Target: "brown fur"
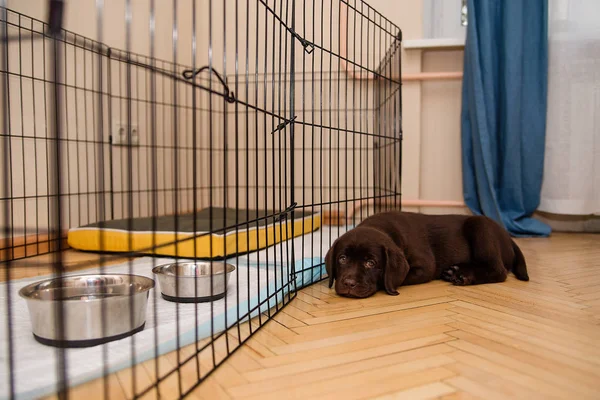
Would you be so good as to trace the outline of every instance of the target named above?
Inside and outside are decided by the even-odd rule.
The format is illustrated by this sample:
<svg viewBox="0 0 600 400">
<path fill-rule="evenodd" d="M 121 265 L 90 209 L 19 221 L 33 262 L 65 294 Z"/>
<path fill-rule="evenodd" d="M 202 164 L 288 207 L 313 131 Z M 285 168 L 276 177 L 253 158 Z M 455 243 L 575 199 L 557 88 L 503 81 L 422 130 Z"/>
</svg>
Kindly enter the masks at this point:
<svg viewBox="0 0 600 400">
<path fill-rule="evenodd" d="M 336 293 L 344 296 L 360 298 L 369 297 L 381 289 L 392 295 L 398 295 L 397 288 L 401 286 L 425 283 L 435 279 L 442 279 L 457 285 L 469 285 L 500 282 L 504 281 L 511 270 L 519 280 L 529 281 L 525 260 L 519 248 L 506 231 L 492 219 L 482 216 L 444 215 L 431 215 L 395 211 L 380 213 L 370 217 L 335 241 L 326 256 L 326 267 L 329 277 L 329 287 L 335 286 Z"/>
</svg>

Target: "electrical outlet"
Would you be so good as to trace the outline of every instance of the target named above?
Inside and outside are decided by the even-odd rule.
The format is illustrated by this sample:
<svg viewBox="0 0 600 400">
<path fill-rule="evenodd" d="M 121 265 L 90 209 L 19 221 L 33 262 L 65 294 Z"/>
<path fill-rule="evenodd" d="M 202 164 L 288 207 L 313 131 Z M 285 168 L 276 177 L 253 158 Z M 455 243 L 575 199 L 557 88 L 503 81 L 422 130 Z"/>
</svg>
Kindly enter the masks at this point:
<svg viewBox="0 0 600 400">
<path fill-rule="evenodd" d="M 112 137 L 112 144 L 122 146 L 139 146 L 139 131 L 136 125 L 130 125 L 131 135 L 129 135 L 129 130 L 127 124 L 119 124 L 118 122 L 115 126 Z"/>
</svg>

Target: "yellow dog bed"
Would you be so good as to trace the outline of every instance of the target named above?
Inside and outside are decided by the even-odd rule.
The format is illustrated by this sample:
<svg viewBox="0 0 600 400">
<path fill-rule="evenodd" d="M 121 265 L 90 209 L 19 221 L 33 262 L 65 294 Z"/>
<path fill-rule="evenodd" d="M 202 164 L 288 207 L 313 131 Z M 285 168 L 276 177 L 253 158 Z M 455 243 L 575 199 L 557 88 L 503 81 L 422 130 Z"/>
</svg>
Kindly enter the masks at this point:
<svg viewBox="0 0 600 400">
<path fill-rule="evenodd" d="M 190 258 L 221 258 L 262 249 L 290 238 L 309 233 L 319 228 L 321 224 L 321 217 L 319 213 L 296 211 L 293 221 L 285 218 L 275 222 L 272 217 L 265 216 L 277 214 L 271 211 L 259 210 L 238 210 L 222 208 L 212 208 L 212 234 L 210 225 L 211 217 L 210 209 L 204 209 L 196 212 L 196 234 L 194 234 L 194 213 L 158 217 L 154 219 L 150 217 L 114 220 L 93 224 L 71 229 L 68 233 L 68 243 L 71 248 L 85 251 L 106 252 L 128 252 Z"/>
</svg>

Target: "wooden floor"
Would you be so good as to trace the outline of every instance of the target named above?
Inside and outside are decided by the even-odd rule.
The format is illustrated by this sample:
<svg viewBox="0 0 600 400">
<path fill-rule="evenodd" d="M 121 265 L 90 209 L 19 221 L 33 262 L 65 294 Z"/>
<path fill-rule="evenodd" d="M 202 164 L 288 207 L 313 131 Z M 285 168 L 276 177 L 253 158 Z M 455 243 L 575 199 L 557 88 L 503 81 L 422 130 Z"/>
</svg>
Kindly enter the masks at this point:
<svg viewBox="0 0 600 400">
<path fill-rule="evenodd" d="M 401 288 L 400 296 L 394 297 L 381 293 L 369 299 L 357 300 L 340 298 L 323 283 L 302 290 L 294 301 L 263 328 L 189 395 L 194 399 L 290 399 L 442 398 L 447 399 L 567 398 L 584 399 L 600 399 L 600 235 L 555 234 L 550 239 L 518 239 L 528 262 L 531 282 L 519 282 L 511 275 L 505 283 L 472 287 L 455 287 L 440 281 L 418 286 Z M 137 369 L 136 384 L 140 387 L 151 381 L 156 371 L 176 364 L 176 354 L 161 357 L 163 364 L 152 361 Z M 122 371 L 109 377 L 110 398 L 130 398 L 132 371 Z M 95 381 L 74 389 L 73 398 L 102 398 L 102 382 Z M 178 377 L 173 375 L 159 387 L 162 398 L 176 398 L 179 390 Z M 180 376 L 184 390 L 195 382 L 198 371 L 194 361 L 193 371 L 183 369 Z M 211 354 L 202 354 L 200 368 L 211 363 Z M 216 346 L 217 359 L 223 355 L 223 342 Z M 190 354 L 195 345 L 181 351 L 180 357 Z M 154 390 L 143 398 L 156 398 L 159 394 Z M 231 344 L 236 340 L 237 332 L 230 332 Z"/>
</svg>

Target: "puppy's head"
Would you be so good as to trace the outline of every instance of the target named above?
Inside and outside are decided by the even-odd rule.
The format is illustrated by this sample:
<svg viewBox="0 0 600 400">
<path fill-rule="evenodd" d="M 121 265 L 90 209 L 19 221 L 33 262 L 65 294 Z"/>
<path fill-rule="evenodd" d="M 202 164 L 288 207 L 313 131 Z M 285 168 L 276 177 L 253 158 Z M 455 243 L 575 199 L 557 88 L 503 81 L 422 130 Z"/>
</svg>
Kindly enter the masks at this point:
<svg viewBox="0 0 600 400">
<path fill-rule="evenodd" d="M 365 298 L 374 294 L 382 287 L 389 295 L 398 295 L 396 288 L 402 283 L 408 271 L 409 267 L 403 254 L 387 235 L 375 229 L 357 227 L 337 239 L 329 250 L 326 256 L 326 267 L 329 278 L 329 287 L 331 288 L 335 282 L 336 293 L 342 296 L 357 298 Z"/>
</svg>

